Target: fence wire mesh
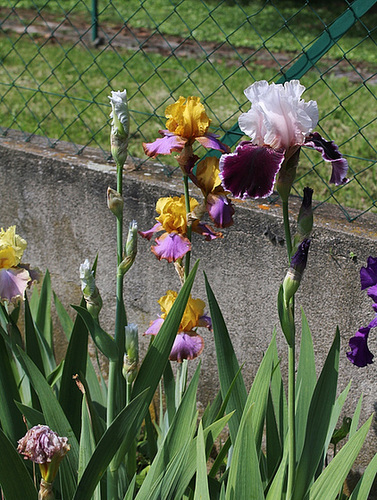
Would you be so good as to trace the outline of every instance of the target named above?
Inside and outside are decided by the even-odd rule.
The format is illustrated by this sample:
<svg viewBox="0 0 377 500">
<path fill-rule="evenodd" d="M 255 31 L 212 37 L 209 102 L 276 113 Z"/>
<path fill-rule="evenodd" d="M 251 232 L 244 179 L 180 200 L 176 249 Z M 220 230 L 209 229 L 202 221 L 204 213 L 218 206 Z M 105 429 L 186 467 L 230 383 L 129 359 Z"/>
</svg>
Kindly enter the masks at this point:
<svg viewBox="0 0 377 500">
<path fill-rule="evenodd" d="M 335 139 L 350 164 L 350 183 L 336 190 L 328 184 L 329 172 L 319 157 L 304 149 L 295 188 L 299 195 L 305 185 L 313 186 L 319 204 L 329 201 L 339 204 L 349 221 L 376 208 L 377 199 L 376 102 L 377 89 L 376 52 L 377 0 L 294 1 L 290 0 L 116 0 L 0 0 L 0 97 L 1 131 L 5 136 L 11 128 L 21 131 L 25 140 L 30 142 L 36 134 L 46 136 L 52 148 L 61 140 L 73 142 L 78 155 L 91 145 L 102 149 L 105 158 L 109 159 L 109 95 L 111 90 L 127 89 L 131 115 L 130 155 L 135 158 L 145 158 L 141 144 L 156 138 L 158 129 L 165 127 L 164 109 L 180 96 L 197 95 L 201 97 L 212 120 L 211 129 L 233 143 L 241 137 L 236 126 L 238 115 L 250 107 L 242 91 L 256 80 L 281 81 L 298 76 L 307 89 L 303 97 L 318 101 L 320 113 L 319 130 L 324 137 Z M 163 157 L 163 163 L 167 176 L 174 171 L 176 165 Z"/>
</svg>

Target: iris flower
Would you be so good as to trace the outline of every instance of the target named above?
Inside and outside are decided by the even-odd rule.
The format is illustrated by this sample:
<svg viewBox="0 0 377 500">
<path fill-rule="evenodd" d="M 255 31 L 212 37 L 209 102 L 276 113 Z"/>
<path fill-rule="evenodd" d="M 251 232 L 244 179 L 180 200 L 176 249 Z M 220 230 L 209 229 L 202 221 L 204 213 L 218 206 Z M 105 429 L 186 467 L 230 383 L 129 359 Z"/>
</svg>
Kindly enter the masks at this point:
<svg viewBox="0 0 377 500">
<path fill-rule="evenodd" d="M 367 344 L 369 333 L 371 329 L 377 327 L 377 315 L 369 324 L 367 327 L 361 327 L 349 341 L 349 345 L 352 351 L 347 352 L 347 358 L 354 364 L 359 367 L 364 367 L 368 364 L 372 364 L 374 355 L 370 352 Z M 362 290 L 368 289 L 368 294 L 374 302 L 372 306 L 375 312 L 377 313 L 377 259 L 370 256 L 367 262 L 367 267 L 362 267 L 360 271 L 361 289 Z"/>
<path fill-rule="evenodd" d="M 143 147 L 146 154 L 151 157 L 155 157 L 160 154 L 165 155 L 175 152 L 181 152 L 185 146 L 191 146 L 196 141 L 206 148 L 218 150 L 222 152 L 228 152 L 229 148 L 218 140 L 216 135 L 208 132 L 211 121 L 206 114 L 203 104 L 200 102 L 200 98 L 191 96 L 186 99 L 181 96 L 174 104 L 168 105 L 164 114 L 167 119 L 166 126 L 166 130 L 160 130 L 159 133 L 164 137 L 156 139 L 153 143 L 144 143 Z"/>
<path fill-rule="evenodd" d="M 191 243 L 186 235 L 187 231 L 187 221 L 184 195 L 180 197 L 167 197 L 161 198 L 157 201 L 156 210 L 160 215 L 156 217 L 157 223 L 149 230 L 143 232 L 139 230 L 139 234 L 150 241 L 155 232 L 165 231 L 162 235 L 154 240 L 156 245 L 151 248 L 153 252 L 159 260 L 165 259 L 171 262 L 181 258 L 191 249 Z M 221 237 L 221 234 L 213 231 L 210 227 L 198 221 L 194 221 L 191 228 L 196 232 L 205 236 L 206 240 L 209 240 Z M 190 211 L 193 211 L 198 205 L 198 201 L 190 197 Z"/>
<path fill-rule="evenodd" d="M 0 232 L 0 301 L 6 301 L 11 302 L 24 297 L 24 293 L 27 287 L 35 278 L 34 273 L 25 265 L 21 264 L 21 259 L 27 244 L 25 240 L 16 234 L 16 226 L 11 226 L 6 231 L 2 228 Z"/>
<path fill-rule="evenodd" d="M 279 179 L 283 182 L 288 169 L 297 167 L 298 157 L 301 146 L 305 146 L 313 148 L 320 152 L 324 160 L 332 163 L 332 173 L 330 182 L 339 185 L 347 182 L 346 176 L 348 167 L 347 161 L 343 158 L 334 142 L 323 139 L 318 133 L 313 131 L 318 122 L 318 110 L 316 101 L 306 102 L 300 97 L 306 88 L 297 80 L 293 80 L 284 84 L 270 84 L 266 81 L 258 81 L 243 91 L 252 104 L 250 110 L 239 117 L 239 127 L 244 134 L 250 137 L 250 141 L 242 141 L 237 147 L 233 153 L 222 155 L 220 162 L 220 175 L 222 179 L 224 188 L 240 199 L 253 198 L 264 198 L 272 194 L 274 185 L 280 172 Z M 289 190 L 294 178 L 294 175 L 289 184 Z"/>
<path fill-rule="evenodd" d="M 214 223 L 216 227 L 223 228 L 231 226 L 233 223 L 234 208 L 228 196 L 229 193 L 224 190 L 221 183 L 221 179 L 219 175 L 219 158 L 212 156 L 205 158 L 196 165 L 196 174 L 193 173 L 192 168 L 188 173 L 190 178 L 202 191 L 204 198 L 203 209 L 207 211 L 211 219 Z"/>
<path fill-rule="evenodd" d="M 178 331 L 178 332 L 171 351 L 169 360 L 181 362 L 185 359 L 189 360 L 194 359 L 200 355 L 204 347 L 204 339 L 195 331 L 199 327 L 203 327 L 212 328 L 211 318 L 204 314 L 205 303 L 199 299 L 193 299 L 190 294 Z M 162 325 L 174 303 L 178 295 L 177 291 L 168 290 L 166 294 L 157 301 L 160 305 L 162 314 L 159 318 L 152 322 L 150 326 L 145 333 L 145 335 L 157 335 Z"/>
</svg>

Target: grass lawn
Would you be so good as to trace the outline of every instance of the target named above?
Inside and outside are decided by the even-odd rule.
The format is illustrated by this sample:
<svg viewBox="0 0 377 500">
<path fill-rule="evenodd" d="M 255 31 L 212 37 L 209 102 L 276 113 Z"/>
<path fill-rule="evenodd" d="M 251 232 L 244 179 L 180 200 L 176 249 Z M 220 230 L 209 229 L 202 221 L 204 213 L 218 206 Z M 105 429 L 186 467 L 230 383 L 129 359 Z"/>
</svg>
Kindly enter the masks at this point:
<svg viewBox="0 0 377 500">
<path fill-rule="evenodd" d="M 139 45 L 137 49 L 107 43 L 96 48 L 87 41 L 80 39 L 79 29 L 85 28 L 90 36 L 90 2 L 22 0 L 15 4 L 16 10 L 10 11 L 10 2 L 0 0 L 0 6 L 4 25 L 0 35 L 0 111 L 3 126 L 85 145 L 90 144 L 108 150 L 108 96 L 111 90 L 127 88 L 130 102 L 133 136 L 130 149 L 132 155 L 143 157 L 141 142 L 153 140 L 164 123 L 164 108 L 180 95 L 200 95 L 209 110 L 214 131 L 221 134 L 235 123 L 241 110 L 248 110 L 242 90 L 256 80 L 263 79 L 274 81 L 289 64 L 345 7 L 345 1 L 332 2 L 331 13 L 322 2 L 308 2 L 316 6 L 315 10 L 304 2 L 265 2 L 235 3 L 230 0 L 222 2 L 197 0 L 176 2 L 161 0 L 98 2 L 100 26 L 111 34 L 121 32 L 125 22 L 129 31 L 138 34 L 142 29 L 160 33 L 176 44 L 190 34 L 196 45 L 196 53 L 184 53 L 148 50 Z M 337 142 L 349 158 L 352 180 L 346 187 L 333 193 L 328 189 L 329 169 L 310 151 L 303 155 L 296 187 L 300 191 L 306 183 L 315 188 L 315 199 L 335 201 L 345 206 L 367 210 L 377 198 L 376 177 L 376 105 L 377 79 L 375 75 L 376 49 L 373 37 L 377 19 L 377 14 L 371 13 L 364 19 L 301 80 L 307 88 L 305 99 L 317 99 L 320 112 L 322 133 Z M 32 12 L 37 16 L 37 6 L 40 10 L 38 21 L 46 19 L 58 21 L 69 12 L 70 27 L 76 30 L 76 39 L 45 38 L 39 31 L 20 34 L 5 25 L 7 21 L 25 22 L 25 8 L 34 8 L 27 15 L 28 22 L 33 26 Z M 167 159 L 168 171 L 175 167 L 174 160 Z M 216 44 L 223 44 L 222 50 L 215 50 Z"/>
</svg>

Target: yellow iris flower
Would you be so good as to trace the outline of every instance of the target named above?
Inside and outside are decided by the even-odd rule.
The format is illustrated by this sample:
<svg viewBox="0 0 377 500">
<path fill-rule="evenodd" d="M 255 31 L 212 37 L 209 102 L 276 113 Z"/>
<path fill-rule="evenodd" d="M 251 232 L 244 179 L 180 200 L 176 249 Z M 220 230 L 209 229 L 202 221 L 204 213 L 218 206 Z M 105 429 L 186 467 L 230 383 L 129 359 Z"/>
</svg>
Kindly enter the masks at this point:
<svg viewBox="0 0 377 500">
<path fill-rule="evenodd" d="M 10 226 L 6 231 L 2 228 L 0 232 L 0 268 L 5 269 L 17 266 L 20 262 L 24 251 L 26 248 L 27 244 L 25 240 L 16 234 L 16 226 Z"/>
<path fill-rule="evenodd" d="M 165 115 L 168 119 L 166 123 L 166 127 L 168 130 L 176 135 L 189 139 L 204 136 L 207 132 L 211 121 L 208 117 L 202 104 L 199 97 L 191 96 L 186 99 L 182 96 L 174 103 L 166 107 Z"/>
<path fill-rule="evenodd" d="M 169 197 L 161 198 L 157 201 L 156 210 L 160 215 L 156 219 L 163 227 L 164 230 L 169 233 L 176 232 L 180 234 L 186 234 L 187 228 L 185 201 L 184 194 L 180 197 Z M 190 211 L 193 211 L 198 204 L 197 200 L 190 198 Z"/>
<path fill-rule="evenodd" d="M 179 329 L 180 332 L 187 332 L 191 331 L 198 326 L 199 318 L 203 316 L 204 314 L 205 303 L 200 299 L 193 299 L 190 294 L 181 322 Z M 176 291 L 168 290 L 165 296 L 161 297 L 158 302 L 160 305 L 162 313 L 161 318 L 165 319 L 176 299 L 178 294 Z"/>
</svg>

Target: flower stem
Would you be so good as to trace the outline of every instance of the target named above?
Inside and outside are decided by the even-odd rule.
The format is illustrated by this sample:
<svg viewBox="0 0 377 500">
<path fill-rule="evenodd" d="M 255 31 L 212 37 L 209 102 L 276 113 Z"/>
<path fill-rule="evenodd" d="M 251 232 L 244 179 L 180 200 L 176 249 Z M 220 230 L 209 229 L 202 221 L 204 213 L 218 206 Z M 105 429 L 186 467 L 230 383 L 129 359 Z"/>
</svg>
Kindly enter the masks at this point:
<svg viewBox="0 0 377 500">
<path fill-rule="evenodd" d="M 116 307 L 115 334 L 114 338 L 118 348 L 119 355 L 117 360 L 109 362 L 109 375 L 108 390 L 107 413 L 107 427 L 109 427 L 118 413 L 125 403 L 125 383 L 121 373 L 121 369 L 125 346 L 125 327 L 127 323 L 126 315 L 123 298 L 123 275 L 118 270 L 116 278 Z M 107 480 L 108 500 L 118 500 L 118 475 L 116 470 L 114 470 L 110 464 L 108 476 Z M 117 269 L 123 258 L 123 212 L 117 216 Z M 122 196 L 122 180 L 123 166 L 118 164 L 117 167 L 117 191 Z"/>
<path fill-rule="evenodd" d="M 188 177 L 185 173 L 183 176 L 184 188 L 185 201 L 186 213 L 186 218 L 190 211 L 190 203 L 189 188 Z M 185 280 L 188 277 L 190 269 L 190 263 L 191 251 L 186 252 L 185 261 Z M 191 223 L 189 225 L 187 222 L 187 228 L 186 235 L 190 242 L 191 242 L 191 236 L 192 232 Z"/>
<path fill-rule="evenodd" d="M 293 330 L 292 335 L 292 341 L 290 345 L 288 345 L 288 448 L 289 450 L 288 465 L 287 495 L 286 496 L 287 500 L 291 498 L 295 480 L 296 460 L 296 444 L 295 405 L 295 335 Z M 289 219 L 288 203 L 288 199 L 282 201 L 284 226 L 288 260 L 290 264 L 290 260 L 292 251 L 292 242 Z M 294 319 L 294 298 L 293 296 L 288 307 L 291 307 L 292 315 Z"/>
<path fill-rule="evenodd" d="M 288 200 L 284 201 L 283 199 L 282 206 L 283 214 L 284 226 L 285 236 L 287 249 L 288 259 L 290 263 L 290 261 L 292 250 L 292 241 L 290 229 L 289 217 L 288 204 Z"/>
</svg>

